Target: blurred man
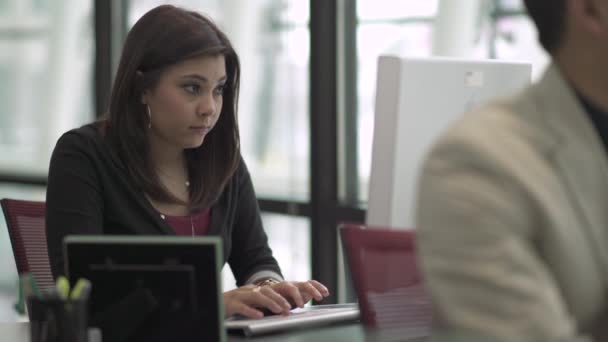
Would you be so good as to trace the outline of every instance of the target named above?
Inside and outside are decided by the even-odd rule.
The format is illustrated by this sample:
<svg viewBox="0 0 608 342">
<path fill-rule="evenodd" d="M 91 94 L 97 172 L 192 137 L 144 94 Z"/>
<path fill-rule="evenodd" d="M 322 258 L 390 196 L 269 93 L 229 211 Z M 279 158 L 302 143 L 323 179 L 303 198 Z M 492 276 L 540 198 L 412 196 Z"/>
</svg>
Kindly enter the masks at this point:
<svg viewBox="0 0 608 342">
<path fill-rule="evenodd" d="M 484 336 L 493 341 L 608 341 L 601 328 L 607 326 L 608 246 L 608 0 L 526 0 L 526 6 L 538 29 L 541 44 L 552 55 L 552 61 L 541 80 L 514 98 L 491 104 L 466 115 L 446 132 L 430 153 L 420 182 L 417 221 L 422 266 L 433 298 L 437 329 L 444 333 Z"/>
</svg>

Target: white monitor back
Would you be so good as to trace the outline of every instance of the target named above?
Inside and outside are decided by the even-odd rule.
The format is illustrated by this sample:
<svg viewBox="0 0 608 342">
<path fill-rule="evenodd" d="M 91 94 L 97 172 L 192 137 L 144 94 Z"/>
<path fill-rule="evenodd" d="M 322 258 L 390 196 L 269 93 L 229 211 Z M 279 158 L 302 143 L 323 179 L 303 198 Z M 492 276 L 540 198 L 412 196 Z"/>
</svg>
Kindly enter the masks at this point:
<svg viewBox="0 0 608 342">
<path fill-rule="evenodd" d="M 367 216 L 367 224 L 371 225 L 407 228 L 414 228 L 414 217 L 417 179 L 422 162 L 433 143 L 447 126 L 465 112 L 480 104 L 495 98 L 511 95 L 530 83 L 532 67 L 529 63 L 492 60 L 469 60 L 437 57 L 427 58 L 412 58 L 386 55 L 379 57 L 376 88 L 375 118 Z"/>
</svg>

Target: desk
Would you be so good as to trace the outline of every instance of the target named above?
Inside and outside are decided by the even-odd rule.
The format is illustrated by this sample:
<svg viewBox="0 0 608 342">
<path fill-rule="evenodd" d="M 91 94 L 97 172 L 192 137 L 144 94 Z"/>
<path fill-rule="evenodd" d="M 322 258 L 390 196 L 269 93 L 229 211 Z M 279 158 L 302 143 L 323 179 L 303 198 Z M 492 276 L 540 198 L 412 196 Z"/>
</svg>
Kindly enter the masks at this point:
<svg viewBox="0 0 608 342">
<path fill-rule="evenodd" d="M 252 338 L 248 338 L 243 336 L 228 334 L 227 338 L 227 342 L 249 341 L 252 342 L 298 342 L 311 341 L 354 342 L 374 342 L 397 341 L 405 341 L 401 339 L 387 338 L 379 334 L 367 331 L 358 323 L 347 323 L 345 324 L 333 325 L 311 329 L 294 330 L 286 331 L 282 333 L 264 335 Z M 29 323 L 0 323 L 0 341 L 21 342 L 29 342 Z M 419 342 L 424 341 L 424 339 L 409 339 L 408 342 Z"/>
</svg>

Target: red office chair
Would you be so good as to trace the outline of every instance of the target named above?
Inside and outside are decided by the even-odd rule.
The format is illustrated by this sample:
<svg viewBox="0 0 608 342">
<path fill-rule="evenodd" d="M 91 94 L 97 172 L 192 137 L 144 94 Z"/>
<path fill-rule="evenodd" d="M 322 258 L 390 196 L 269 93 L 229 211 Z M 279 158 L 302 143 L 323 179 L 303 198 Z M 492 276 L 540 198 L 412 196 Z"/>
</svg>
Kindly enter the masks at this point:
<svg viewBox="0 0 608 342">
<path fill-rule="evenodd" d="M 430 336 L 432 323 L 431 316 L 431 303 L 429 295 L 425 291 L 423 279 L 418 269 L 415 251 L 413 231 L 389 229 L 355 224 L 341 224 L 339 229 L 345 252 L 359 302 L 361 318 L 364 325 L 404 337 Z"/>
<path fill-rule="evenodd" d="M 55 286 L 51 271 L 47 249 L 46 233 L 45 228 L 45 202 L 30 201 L 10 199 L 2 199 L 0 202 L 5 217 L 15 259 L 18 273 L 21 274 L 30 272 L 36 281 L 38 286 L 42 290 L 49 289 Z"/>
</svg>

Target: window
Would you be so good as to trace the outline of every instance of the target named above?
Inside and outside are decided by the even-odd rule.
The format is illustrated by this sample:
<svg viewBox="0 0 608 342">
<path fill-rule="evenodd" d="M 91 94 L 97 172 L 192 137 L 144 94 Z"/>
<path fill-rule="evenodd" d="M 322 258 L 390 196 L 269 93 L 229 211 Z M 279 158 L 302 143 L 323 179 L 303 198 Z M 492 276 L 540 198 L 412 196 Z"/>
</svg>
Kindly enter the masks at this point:
<svg viewBox="0 0 608 342">
<path fill-rule="evenodd" d="M 498 8 L 505 11 L 512 11 L 523 12 L 524 10 L 524 6 L 522 0 L 498 0 L 497 3 Z"/>
<path fill-rule="evenodd" d="M 501 0 L 496 10 L 495 21 L 494 21 L 496 36 L 493 42 L 493 47 L 495 54 L 495 58 L 502 59 L 524 60 L 531 62 L 533 66 L 532 75 L 533 80 L 537 80 L 541 76 L 543 71 L 549 62 L 549 57 L 538 41 L 536 29 L 532 21 L 525 13 L 523 5 L 521 0 Z"/>
<path fill-rule="evenodd" d="M 0 173 L 5 178 L 34 180 L 33 183 L 44 183 L 52 150 L 58 137 L 64 132 L 90 121 L 94 118 L 92 101 L 93 97 L 92 81 L 93 61 L 93 1 L 45 0 L 2 0 L 0 4 L 0 109 Z M 5 221 L 3 216 L 0 220 L 0 322 L 18 319 L 12 308 L 17 295 L 17 273 Z M 0 183 L 0 198 L 44 200 L 45 186 L 31 186 L 12 183 Z"/>
<path fill-rule="evenodd" d="M 51 7 L 49 1 L 9 0 L 0 5 L 0 103 L 3 110 L 0 115 L 0 172 L 25 175 L 46 176 L 51 151 L 60 134 L 93 119 L 91 77 L 93 64 L 92 11 L 92 1 L 56 1 Z"/>
<path fill-rule="evenodd" d="M 357 152 L 355 156 L 347 150 L 346 154 L 357 158 L 356 169 L 345 170 L 344 177 L 357 177 L 357 182 L 345 182 L 355 185 L 356 189 L 344 189 L 341 198 L 344 203 L 365 203 L 367 198 L 371 161 L 372 141 L 373 135 L 377 58 L 383 53 L 393 50 L 405 51 L 412 56 L 430 56 L 432 52 L 432 35 L 433 23 L 438 7 L 438 1 L 394 0 L 373 1 L 367 0 L 358 0 L 356 11 L 357 24 L 356 29 L 356 60 L 357 88 L 354 94 L 346 94 L 346 101 L 356 101 L 357 114 L 356 141 Z M 344 35 L 354 34 L 345 30 Z M 347 51 L 345 58 L 350 58 Z M 354 145 L 347 144 L 347 148 Z"/>
<path fill-rule="evenodd" d="M 290 280 L 304 280 L 311 279 L 310 260 L 310 223 L 308 219 L 304 218 L 278 214 L 270 214 L 266 213 L 261 216 L 269 239 L 269 244 L 273 251 L 273 255 L 277 260 L 282 271 L 284 278 Z M 234 278 L 227 265 L 223 271 L 223 287 L 225 291 L 236 287 Z"/>
</svg>

